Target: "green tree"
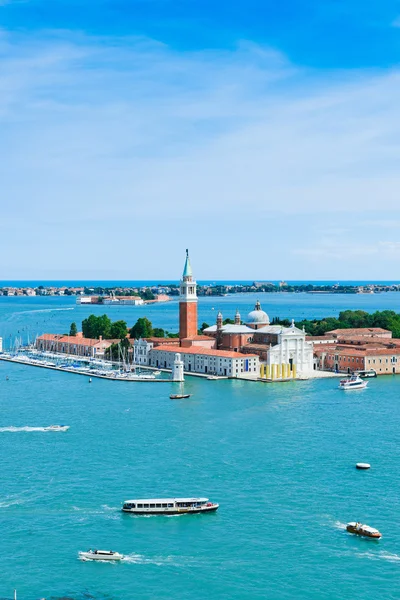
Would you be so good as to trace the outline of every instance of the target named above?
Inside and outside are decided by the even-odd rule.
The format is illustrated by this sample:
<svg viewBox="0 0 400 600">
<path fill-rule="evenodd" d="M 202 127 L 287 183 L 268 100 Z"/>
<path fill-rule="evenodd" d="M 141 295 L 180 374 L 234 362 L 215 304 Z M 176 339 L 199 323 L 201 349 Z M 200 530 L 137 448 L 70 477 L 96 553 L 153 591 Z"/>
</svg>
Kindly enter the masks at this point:
<svg viewBox="0 0 400 600">
<path fill-rule="evenodd" d="M 120 320 L 112 323 L 110 329 L 110 339 L 118 339 L 122 340 L 126 337 L 128 332 L 127 328 L 127 324 L 124 320 Z"/>
<path fill-rule="evenodd" d="M 153 331 L 153 335 L 154 337 L 163 338 L 165 337 L 165 333 L 164 329 L 160 328 L 154 328 Z"/>
<path fill-rule="evenodd" d="M 101 336 L 105 339 L 111 339 L 111 321 L 107 315 L 98 316 L 92 315 L 82 321 L 82 330 L 84 337 L 97 339 Z"/>
<path fill-rule="evenodd" d="M 153 333 L 153 329 L 152 324 L 146 317 L 143 317 L 138 319 L 136 323 L 130 330 L 130 338 L 134 338 L 136 339 L 143 338 L 152 337 Z"/>
<path fill-rule="evenodd" d="M 125 338 L 121 340 L 117 343 L 113 343 L 110 347 L 105 350 L 105 355 L 108 359 L 113 360 L 122 360 L 129 363 L 129 354 L 130 344 L 129 339 L 125 337 Z"/>
<path fill-rule="evenodd" d="M 200 328 L 201 333 L 203 331 L 205 331 L 203 330 L 209 327 L 209 326 L 210 325 L 205 322 L 203 322 Z"/>
<path fill-rule="evenodd" d="M 70 328 L 69 336 L 76 336 L 78 332 L 77 327 L 75 322 L 72 322 Z"/>
<path fill-rule="evenodd" d="M 144 300 L 153 300 L 156 298 L 150 289 L 147 289 L 142 292 L 141 291 L 141 296 L 143 299 Z"/>
<path fill-rule="evenodd" d="M 235 320 L 229 319 L 231 318 L 227 318 L 223 321 L 223 325 L 232 324 L 236 323 L 233 321 Z"/>
</svg>

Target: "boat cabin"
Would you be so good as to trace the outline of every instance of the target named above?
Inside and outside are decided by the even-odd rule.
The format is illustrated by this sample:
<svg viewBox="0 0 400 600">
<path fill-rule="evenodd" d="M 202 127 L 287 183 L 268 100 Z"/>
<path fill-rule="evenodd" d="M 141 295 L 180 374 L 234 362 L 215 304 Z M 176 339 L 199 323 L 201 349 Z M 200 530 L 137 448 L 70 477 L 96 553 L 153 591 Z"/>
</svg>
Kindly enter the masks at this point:
<svg viewBox="0 0 400 600">
<path fill-rule="evenodd" d="M 208 498 L 168 498 L 166 499 L 138 499 L 125 501 L 122 510 L 125 512 L 131 512 L 137 514 L 178 514 L 182 512 L 199 512 L 207 510 L 216 510 L 218 505 L 211 503 Z"/>
</svg>

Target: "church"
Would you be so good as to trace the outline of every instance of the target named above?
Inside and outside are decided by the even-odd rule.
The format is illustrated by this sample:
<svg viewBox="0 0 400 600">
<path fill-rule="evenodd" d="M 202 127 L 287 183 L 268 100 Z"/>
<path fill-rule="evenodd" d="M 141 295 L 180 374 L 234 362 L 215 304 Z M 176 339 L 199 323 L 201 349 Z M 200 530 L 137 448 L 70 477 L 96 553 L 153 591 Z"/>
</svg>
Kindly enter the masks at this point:
<svg viewBox="0 0 400 600">
<path fill-rule="evenodd" d="M 261 365 L 261 376 L 270 379 L 285 379 L 308 374 L 313 370 L 313 343 L 306 341 L 306 332 L 296 327 L 293 320 L 290 328 L 279 325 L 270 325 L 268 314 L 262 310 L 261 303 L 257 301 L 253 310 L 248 314 L 243 324 L 238 310 L 236 311 L 234 324 L 223 325 L 223 315 L 218 312 L 216 325 L 207 328 L 202 332 L 216 340 L 216 348 L 238 352 L 258 354 Z"/>
<path fill-rule="evenodd" d="M 188 251 L 186 251 L 186 258 L 180 285 L 179 310 L 179 340 L 171 338 L 155 338 L 134 341 L 134 363 L 162 368 L 172 369 L 175 354 L 179 352 L 184 363 L 184 371 L 189 372 L 230 377 L 249 378 L 286 379 L 304 375 L 313 370 L 313 344 L 306 341 L 306 332 L 295 327 L 294 321 L 290 327 L 271 325 L 267 313 L 263 311 L 259 301 L 248 315 L 243 323 L 238 310 L 233 324 L 224 325 L 221 311 L 217 316 L 216 324 L 207 328 L 200 335 L 198 331 L 198 309 L 197 286 L 193 274 Z"/>
</svg>

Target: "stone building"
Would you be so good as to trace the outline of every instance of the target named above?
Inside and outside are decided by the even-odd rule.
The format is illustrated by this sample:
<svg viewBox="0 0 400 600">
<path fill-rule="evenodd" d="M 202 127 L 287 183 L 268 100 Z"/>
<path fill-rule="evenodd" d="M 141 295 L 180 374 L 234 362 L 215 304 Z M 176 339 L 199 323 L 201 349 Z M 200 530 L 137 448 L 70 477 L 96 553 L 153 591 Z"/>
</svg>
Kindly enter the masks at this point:
<svg viewBox="0 0 400 600">
<path fill-rule="evenodd" d="M 223 325 L 222 313 L 218 313 L 216 325 L 206 328 L 203 333 L 210 336 L 216 340 L 217 348 L 236 352 L 257 354 L 264 368 L 264 373 L 267 378 L 286 378 L 309 373 L 313 370 L 313 344 L 306 340 L 306 335 L 304 331 L 296 328 L 293 321 L 291 327 L 284 327 L 280 325 L 270 325 L 268 314 L 262 310 L 261 303 L 257 301 L 255 307 L 247 316 L 244 324 L 241 324 L 241 316 L 237 310 L 234 324 Z"/>
</svg>

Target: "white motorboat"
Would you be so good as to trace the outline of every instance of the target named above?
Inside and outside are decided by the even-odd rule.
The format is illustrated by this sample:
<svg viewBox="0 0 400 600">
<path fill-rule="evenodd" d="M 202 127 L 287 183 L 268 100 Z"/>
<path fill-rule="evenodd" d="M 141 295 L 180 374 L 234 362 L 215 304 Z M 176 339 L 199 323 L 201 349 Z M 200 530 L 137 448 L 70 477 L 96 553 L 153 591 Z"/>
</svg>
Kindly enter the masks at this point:
<svg viewBox="0 0 400 600">
<path fill-rule="evenodd" d="M 117 552 L 104 550 L 93 550 L 91 549 L 86 552 L 79 552 L 79 558 L 82 560 L 91 560 L 114 561 L 121 561 L 124 557 L 123 555 Z"/>
<path fill-rule="evenodd" d="M 67 431 L 70 427 L 71 426 L 61 425 L 51 425 L 49 426 L 44 428 L 44 431 Z"/>
<path fill-rule="evenodd" d="M 355 374 L 361 378 L 375 378 L 377 377 L 377 373 L 374 369 L 370 369 L 368 370 L 356 371 Z"/>
<path fill-rule="evenodd" d="M 156 514 L 175 515 L 191 513 L 211 512 L 215 511 L 219 508 L 219 504 L 210 502 L 208 498 L 163 498 L 161 499 L 142 499 L 128 500 L 124 502 L 122 511 L 137 514 Z"/>
<path fill-rule="evenodd" d="M 363 380 L 358 376 L 354 375 L 346 379 L 341 380 L 339 384 L 339 389 L 345 390 L 349 390 L 366 388 L 368 384 L 368 382 Z"/>
</svg>

